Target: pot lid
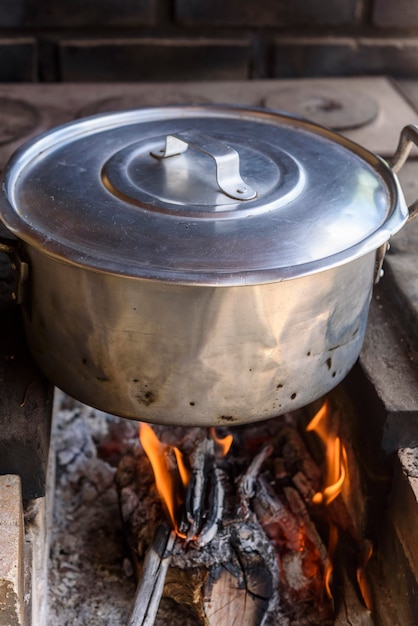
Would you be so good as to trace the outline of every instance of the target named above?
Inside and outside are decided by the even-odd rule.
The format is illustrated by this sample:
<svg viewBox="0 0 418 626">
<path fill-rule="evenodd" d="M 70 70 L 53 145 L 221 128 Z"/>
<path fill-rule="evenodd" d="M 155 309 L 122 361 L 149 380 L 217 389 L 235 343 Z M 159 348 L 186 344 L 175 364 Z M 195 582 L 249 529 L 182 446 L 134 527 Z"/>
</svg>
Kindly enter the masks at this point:
<svg viewBox="0 0 418 626">
<path fill-rule="evenodd" d="M 22 147 L 9 162 L 3 180 L 2 218 L 7 227 L 24 241 L 56 259 L 104 272 L 184 283 L 223 285 L 253 284 L 287 279 L 335 267 L 376 249 L 401 227 L 409 216 L 396 177 L 382 160 L 352 142 L 318 125 L 277 112 L 224 106 L 206 105 L 139 109 L 90 117 L 53 129 Z"/>
</svg>

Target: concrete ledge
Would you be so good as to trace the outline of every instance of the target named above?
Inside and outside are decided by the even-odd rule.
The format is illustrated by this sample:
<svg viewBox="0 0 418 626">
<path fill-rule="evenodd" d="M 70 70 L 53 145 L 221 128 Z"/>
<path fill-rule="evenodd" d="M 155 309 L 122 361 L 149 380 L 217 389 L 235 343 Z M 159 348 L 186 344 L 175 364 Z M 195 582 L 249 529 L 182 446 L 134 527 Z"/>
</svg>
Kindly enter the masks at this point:
<svg viewBox="0 0 418 626">
<path fill-rule="evenodd" d="M 51 512 L 46 509 L 48 496 L 25 502 L 24 516 L 25 520 L 25 603 L 24 607 L 25 615 L 24 626 L 46 626 L 47 622 L 46 618 L 48 586 L 48 565 L 49 535 L 48 530 L 51 526 L 51 521 L 48 517 Z"/>
<path fill-rule="evenodd" d="M 0 626 L 19 626 L 23 625 L 24 613 L 23 604 L 24 598 L 23 569 L 24 555 L 23 551 L 24 531 L 23 513 L 20 478 L 15 475 L 2 475 L 0 479 Z"/>
<path fill-rule="evenodd" d="M 394 465 L 394 474 L 391 491 L 388 502 L 388 509 L 380 528 L 377 557 L 380 566 L 377 579 L 381 588 L 375 590 L 374 596 L 376 613 L 379 617 L 377 623 L 382 626 L 412 626 L 416 624 L 416 617 L 418 613 L 418 528 L 416 523 L 418 504 L 418 449 L 405 448 L 399 450 Z"/>
<path fill-rule="evenodd" d="M 397 463 L 395 465 L 395 472 L 389 504 L 389 517 L 395 529 L 400 542 L 401 543 L 411 571 L 416 582 L 416 587 L 415 591 L 418 592 L 418 527 L 417 523 L 418 509 L 418 448 L 404 448 L 399 450 Z"/>
</svg>

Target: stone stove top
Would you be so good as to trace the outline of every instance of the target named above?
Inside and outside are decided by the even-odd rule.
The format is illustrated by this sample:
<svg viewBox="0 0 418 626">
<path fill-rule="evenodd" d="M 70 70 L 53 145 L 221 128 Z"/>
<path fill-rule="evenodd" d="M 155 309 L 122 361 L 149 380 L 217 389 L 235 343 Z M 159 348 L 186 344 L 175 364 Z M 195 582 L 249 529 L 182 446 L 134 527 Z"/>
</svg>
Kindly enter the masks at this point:
<svg viewBox="0 0 418 626">
<path fill-rule="evenodd" d="M 83 116 L 114 110 L 168 104 L 205 103 L 230 103 L 247 106 L 276 108 L 309 118 L 316 122 L 333 128 L 349 138 L 384 157 L 392 154 L 397 144 L 400 130 L 408 123 L 418 123 L 418 113 L 401 92 L 398 85 L 384 77 L 350 78 L 236 81 L 220 82 L 132 83 L 84 83 L 0 84 L 0 162 L 2 166 L 15 149 L 24 141 L 52 127 Z"/>
</svg>

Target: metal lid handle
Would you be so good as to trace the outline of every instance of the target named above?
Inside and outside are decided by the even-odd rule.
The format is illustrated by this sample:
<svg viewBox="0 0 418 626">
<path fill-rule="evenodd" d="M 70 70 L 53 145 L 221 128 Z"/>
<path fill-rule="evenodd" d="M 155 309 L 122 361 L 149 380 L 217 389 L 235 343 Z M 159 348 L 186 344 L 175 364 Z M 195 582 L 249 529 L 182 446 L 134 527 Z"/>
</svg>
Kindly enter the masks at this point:
<svg viewBox="0 0 418 626">
<path fill-rule="evenodd" d="M 398 173 L 406 161 L 413 145 L 418 146 L 418 126 L 412 124 L 403 128 L 396 151 L 393 157 L 388 160 L 389 165 L 394 173 Z M 418 215 L 418 200 L 408 207 L 409 213 L 409 221 Z"/>
<path fill-rule="evenodd" d="M 159 150 L 151 152 L 152 156 L 161 159 L 181 154 L 191 147 L 209 156 L 215 161 L 216 167 L 216 177 L 217 183 L 222 192 L 228 196 L 241 201 L 255 198 L 258 194 L 251 186 L 244 182 L 240 174 L 239 167 L 239 155 L 237 151 L 224 143 L 197 130 L 191 129 L 173 134 L 167 135 L 165 139 L 165 147 Z"/>
</svg>

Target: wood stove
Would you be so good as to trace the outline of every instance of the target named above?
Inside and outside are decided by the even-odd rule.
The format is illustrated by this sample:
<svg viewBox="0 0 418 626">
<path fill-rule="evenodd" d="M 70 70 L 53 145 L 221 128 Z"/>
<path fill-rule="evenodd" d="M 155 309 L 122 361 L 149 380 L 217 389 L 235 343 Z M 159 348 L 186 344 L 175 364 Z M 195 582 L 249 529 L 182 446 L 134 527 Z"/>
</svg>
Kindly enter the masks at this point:
<svg viewBox="0 0 418 626">
<path fill-rule="evenodd" d="M 3 475 L 20 475 L 22 483 L 26 534 L 25 549 L 15 549 L 18 562 L 10 581 L 5 575 L 3 589 L 12 584 L 18 600 L 14 624 L 29 626 L 67 621 L 78 624 L 119 624 L 128 619 L 135 588 L 132 566 L 122 538 L 120 522 L 115 522 L 118 506 L 113 486 L 112 447 L 128 449 L 137 426 L 80 406 L 57 392 L 48 481 L 47 468 L 51 406 L 51 389 L 32 363 L 22 337 L 17 311 L 10 299 L 11 276 L 4 261 L 2 265 L 2 357 L 0 365 L 3 383 L 0 416 L 2 423 L 0 470 Z M 375 290 L 364 347 L 360 359 L 337 393 L 349 398 L 345 420 L 350 426 L 347 436 L 354 450 L 366 496 L 364 535 L 374 543 L 377 551 L 368 565 L 374 581 L 374 624 L 413 624 L 417 606 L 418 573 L 416 528 L 418 492 L 418 409 L 416 251 L 418 224 L 413 223 L 395 237 L 385 263 L 385 277 Z M 406 124 L 418 122 L 418 116 L 412 103 L 416 94 L 410 84 L 404 89 L 383 78 L 347 79 L 134 85 L 0 85 L 2 102 L 0 159 L 3 164 L 22 141 L 55 125 L 86 114 L 153 104 L 218 101 L 288 109 L 333 127 L 384 157 L 394 153 L 400 129 Z M 400 175 L 410 201 L 418 197 L 417 163 L 410 162 Z M 52 535 L 45 536 L 51 511 L 56 515 Z M 348 623 L 349 611 L 335 617 L 335 623 Z M 53 468 L 56 454 L 58 465 L 56 486 Z M 48 544 L 51 540 L 51 556 L 47 577 Z M 74 555 L 84 544 L 86 555 Z M 25 559 L 26 579 L 20 580 Z M 346 591 L 346 605 L 350 605 L 350 592 Z M 363 614 L 362 620 L 371 620 L 370 614 Z M 19 522 L 19 506 L 14 514 Z M 94 585 L 86 594 L 86 584 Z"/>
</svg>

